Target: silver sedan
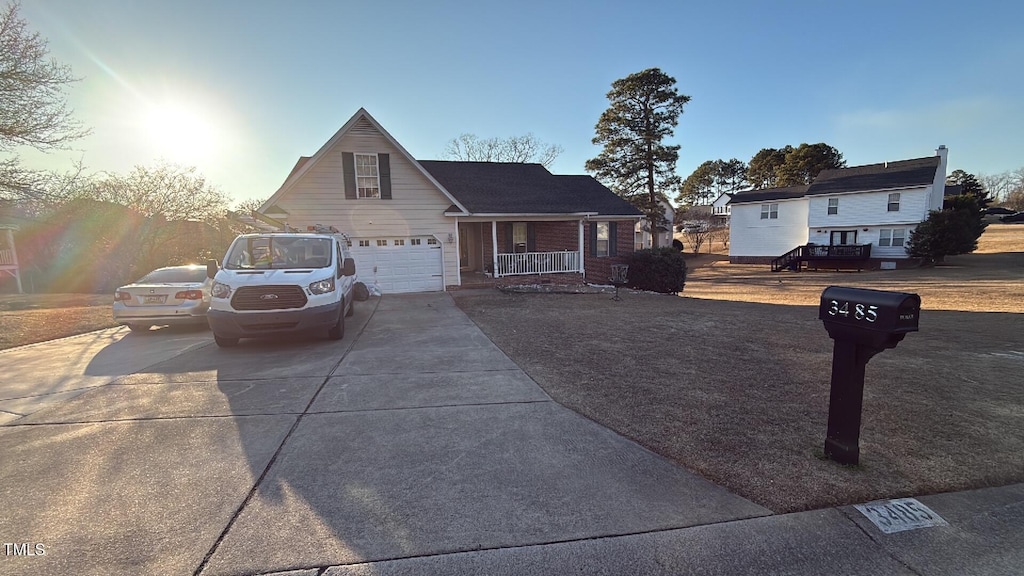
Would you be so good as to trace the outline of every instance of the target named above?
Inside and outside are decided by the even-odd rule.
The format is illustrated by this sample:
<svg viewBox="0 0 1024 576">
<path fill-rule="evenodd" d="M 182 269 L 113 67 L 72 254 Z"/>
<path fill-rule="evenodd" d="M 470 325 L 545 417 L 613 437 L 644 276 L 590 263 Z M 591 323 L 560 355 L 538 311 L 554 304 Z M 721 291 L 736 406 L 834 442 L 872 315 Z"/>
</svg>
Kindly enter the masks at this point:
<svg viewBox="0 0 1024 576">
<path fill-rule="evenodd" d="M 206 266 L 191 265 L 160 268 L 151 272 L 135 282 L 117 289 L 114 296 L 113 317 L 119 324 L 126 325 L 133 331 L 146 330 L 155 325 L 180 325 L 184 324 L 207 325 L 206 315 L 210 302 L 210 291 L 213 281 L 207 277 Z"/>
</svg>

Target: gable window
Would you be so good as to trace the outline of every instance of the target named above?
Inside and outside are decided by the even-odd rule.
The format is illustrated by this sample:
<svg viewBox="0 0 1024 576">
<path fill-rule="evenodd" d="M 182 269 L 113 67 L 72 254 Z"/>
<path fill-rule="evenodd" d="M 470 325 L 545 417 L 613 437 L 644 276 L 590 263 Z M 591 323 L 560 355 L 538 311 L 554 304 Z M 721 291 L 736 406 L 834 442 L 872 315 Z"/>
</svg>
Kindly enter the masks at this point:
<svg viewBox="0 0 1024 576">
<path fill-rule="evenodd" d="M 380 198 L 380 181 L 377 155 L 373 154 L 354 154 L 357 195 L 360 198 Z"/>
<path fill-rule="evenodd" d="M 761 204 L 761 212 L 760 219 L 778 219 L 778 206 L 777 202 L 772 204 Z"/>
<path fill-rule="evenodd" d="M 899 211 L 900 207 L 900 193 L 890 193 L 888 195 L 888 199 L 887 212 L 894 212 Z"/>
<path fill-rule="evenodd" d="M 904 246 L 906 232 L 906 228 L 883 229 L 880 229 L 879 242 L 879 246 L 887 246 L 897 247 Z"/>
<path fill-rule="evenodd" d="M 828 201 L 827 215 L 837 215 L 839 207 L 839 198 L 830 198 Z"/>
</svg>

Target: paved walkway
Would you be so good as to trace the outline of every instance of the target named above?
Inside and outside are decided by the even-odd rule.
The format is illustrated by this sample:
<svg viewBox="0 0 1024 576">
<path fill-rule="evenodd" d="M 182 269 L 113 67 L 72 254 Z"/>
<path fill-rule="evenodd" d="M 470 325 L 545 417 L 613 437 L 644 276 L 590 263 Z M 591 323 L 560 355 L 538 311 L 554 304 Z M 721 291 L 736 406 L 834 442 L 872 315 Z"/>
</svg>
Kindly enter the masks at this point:
<svg viewBox="0 0 1024 576">
<path fill-rule="evenodd" d="M 238 348 L 220 349 L 210 344 L 208 332 L 177 343 L 173 332 L 89 337 L 0 353 L 0 410 L 17 398 L 23 405 L 0 423 L 0 543 L 32 544 L 0 552 L 0 574 L 245 574 L 279 572 L 302 576 L 356 574 L 823 574 L 1002 574 L 1024 564 L 1024 485 L 920 499 L 947 520 L 950 525 L 884 536 L 853 507 L 778 516 L 711 483 L 557 404 L 474 326 L 445 293 L 386 297 L 359 304 L 343 341 L 291 338 L 278 342 L 244 340 Z M 68 393 L 50 402 L 25 403 L 23 399 Z M 21 554 L 39 544 L 45 555 Z"/>
</svg>

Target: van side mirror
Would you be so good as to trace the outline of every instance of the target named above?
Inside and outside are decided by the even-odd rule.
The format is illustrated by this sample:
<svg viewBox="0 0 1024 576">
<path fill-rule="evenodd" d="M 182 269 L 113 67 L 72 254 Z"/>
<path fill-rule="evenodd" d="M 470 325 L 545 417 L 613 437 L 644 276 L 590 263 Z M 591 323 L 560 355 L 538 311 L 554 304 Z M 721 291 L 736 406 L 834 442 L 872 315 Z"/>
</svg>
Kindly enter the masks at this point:
<svg viewBox="0 0 1024 576">
<path fill-rule="evenodd" d="M 345 258 L 343 262 L 342 273 L 343 276 L 353 276 L 356 274 L 355 263 L 353 258 Z"/>
<path fill-rule="evenodd" d="M 219 269 L 218 261 L 213 259 L 207 260 L 207 268 L 206 273 L 208 278 L 213 279 Z"/>
</svg>

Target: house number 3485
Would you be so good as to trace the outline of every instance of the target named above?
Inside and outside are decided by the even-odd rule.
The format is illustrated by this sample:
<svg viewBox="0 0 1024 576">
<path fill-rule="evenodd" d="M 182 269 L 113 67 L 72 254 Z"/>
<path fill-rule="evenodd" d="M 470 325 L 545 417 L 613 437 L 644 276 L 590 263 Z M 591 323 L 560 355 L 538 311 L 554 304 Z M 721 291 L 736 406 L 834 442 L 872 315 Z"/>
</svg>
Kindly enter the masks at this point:
<svg viewBox="0 0 1024 576">
<path fill-rule="evenodd" d="M 853 303 L 853 311 L 851 312 L 850 307 L 851 303 L 845 301 L 841 303 L 835 300 L 831 300 L 828 312 L 830 316 L 839 316 L 847 318 L 852 314 L 854 319 L 859 321 L 876 322 L 878 315 L 878 306 L 874 305 L 866 305 L 859 303 Z"/>
</svg>

